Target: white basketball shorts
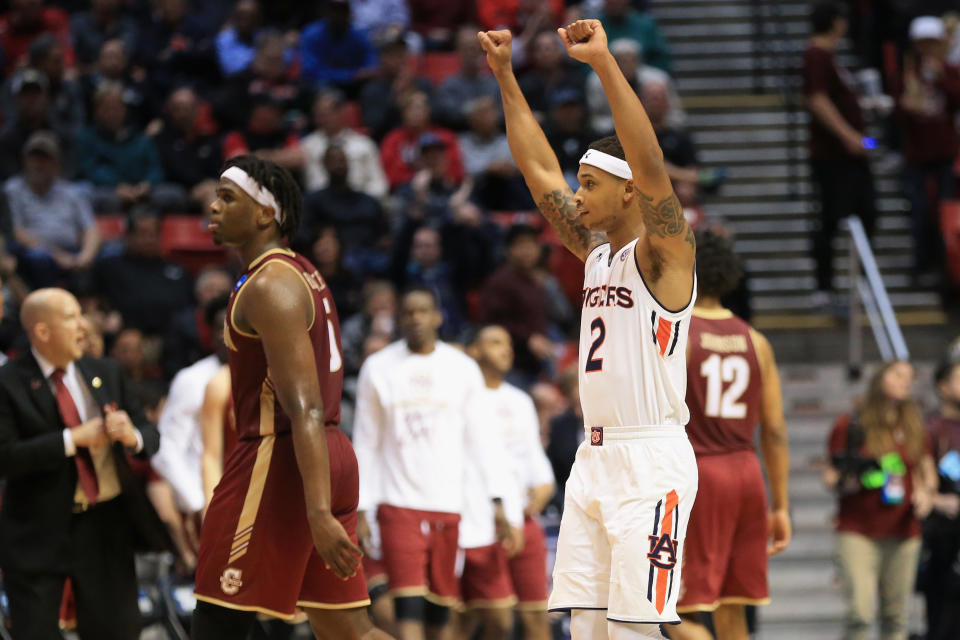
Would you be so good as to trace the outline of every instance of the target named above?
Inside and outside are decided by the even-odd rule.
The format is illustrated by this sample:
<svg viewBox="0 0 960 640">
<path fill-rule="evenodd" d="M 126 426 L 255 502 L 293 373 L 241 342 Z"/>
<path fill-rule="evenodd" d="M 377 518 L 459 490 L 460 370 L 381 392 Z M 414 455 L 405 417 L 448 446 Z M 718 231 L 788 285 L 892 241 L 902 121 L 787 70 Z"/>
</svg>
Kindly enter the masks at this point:
<svg viewBox="0 0 960 640">
<path fill-rule="evenodd" d="M 549 609 L 555 611 L 578 609 L 606 609 L 608 621 L 655 624 L 680 623 L 675 608 L 680 589 L 683 542 L 698 486 L 696 457 L 682 427 L 586 427 L 586 437 L 579 449 L 566 488 Z"/>
</svg>

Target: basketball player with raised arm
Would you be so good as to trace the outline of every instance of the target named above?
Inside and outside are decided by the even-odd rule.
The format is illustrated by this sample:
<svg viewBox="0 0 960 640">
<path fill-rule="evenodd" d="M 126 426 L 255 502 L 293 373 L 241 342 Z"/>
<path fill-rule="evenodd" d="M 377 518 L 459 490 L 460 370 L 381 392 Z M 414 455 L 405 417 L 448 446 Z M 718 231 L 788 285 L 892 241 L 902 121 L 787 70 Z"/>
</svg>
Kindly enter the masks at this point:
<svg viewBox="0 0 960 640">
<path fill-rule="evenodd" d="M 218 182 L 217 198 L 211 205 L 210 228 L 216 243 L 235 247 L 248 267 L 235 286 L 227 308 L 224 339 L 228 348 L 238 441 L 227 461 L 204 518 L 196 577 L 197 606 L 192 623 L 193 640 L 245 639 L 258 612 L 290 620 L 298 607 L 306 611 L 316 638 L 382 640 L 391 637 L 373 627 L 366 612 L 368 600 L 356 537 L 359 471 L 352 446 L 338 427 L 343 374 L 338 320 L 331 293 L 319 273 L 305 258 L 283 247 L 283 242 L 297 231 L 301 213 L 301 194 L 295 181 L 285 169 L 250 154 L 228 160 Z"/>
<path fill-rule="evenodd" d="M 674 640 L 713 640 L 713 636 L 699 619 L 700 612 L 712 612 L 716 640 L 749 640 L 745 606 L 768 603 L 767 557 L 785 550 L 791 537 L 788 503 L 789 453 L 779 378 L 772 348 L 765 337 L 721 305 L 720 298 L 736 288 L 743 271 L 729 239 L 710 231 L 697 232 L 697 265 L 699 294 L 690 323 L 690 338 L 687 353 L 688 371 L 687 404 L 692 415 L 686 430 L 697 457 L 701 486 L 690 519 L 684 559 L 684 580 L 677 608 L 684 623 L 668 631 Z M 772 498 L 772 509 L 768 512 L 763 472 L 755 451 L 754 438 L 758 423 Z"/>
<path fill-rule="evenodd" d="M 558 31 L 570 57 L 590 65 L 600 78 L 612 111 L 617 136 L 594 141 L 581 159 L 577 194 L 566 185 L 558 162 L 523 96 L 511 68 L 511 35 L 505 30 L 477 34 L 500 86 L 510 148 L 536 203 L 570 251 L 586 262 L 581 327 L 579 377 L 586 438 L 580 448 L 567 485 L 549 609 L 570 611 L 573 640 L 661 638 L 659 625 L 680 623 L 674 608 L 679 591 L 683 539 L 697 488 L 696 460 L 683 428 L 689 416 L 684 400 L 686 388 L 685 357 L 688 323 L 695 297 L 695 242 L 664 167 L 663 155 L 643 107 L 609 52 L 604 31 L 598 20 L 582 20 Z"/>
</svg>

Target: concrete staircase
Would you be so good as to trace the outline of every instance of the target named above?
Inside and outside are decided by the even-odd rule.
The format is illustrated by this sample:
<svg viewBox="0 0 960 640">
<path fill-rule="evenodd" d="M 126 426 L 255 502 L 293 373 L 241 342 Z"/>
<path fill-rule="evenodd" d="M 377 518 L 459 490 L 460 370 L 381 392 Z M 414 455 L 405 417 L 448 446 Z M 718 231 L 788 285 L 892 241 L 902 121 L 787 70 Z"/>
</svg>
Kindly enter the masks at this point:
<svg viewBox="0 0 960 640">
<path fill-rule="evenodd" d="M 799 102 L 801 56 L 808 36 L 809 1 L 803 0 L 654 0 L 650 10 L 657 17 L 674 54 L 674 73 L 703 166 L 727 167 L 729 178 L 720 193 L 705 202 L 707 213 L 724 219 L 736 235 L 736 247 L 743 257 L 750 277 L 756 326 L 763 329 L 828 328 L 841 326 L 837 319 L 823 309 L 815 307 L 811 295 L 815 287 L 814 264 L 808 252 L 816 214 L 806 162 L 806 114 Z M 945 320 L 937 293 L 917 290 L 910 283 L 911 244 L 907 206 L 899 190 L 899 168 L 888 154 L 878 153 L 874 165 L 881 216 L 874 248 L 882 275 L 902 324 L 942 324 Z M 848 286 L 846 240 L 836 239 L 837 288 Z M 843 49 L 839 56 L 842 63 L 855 70 L 857 62 Z"/>
</svg>

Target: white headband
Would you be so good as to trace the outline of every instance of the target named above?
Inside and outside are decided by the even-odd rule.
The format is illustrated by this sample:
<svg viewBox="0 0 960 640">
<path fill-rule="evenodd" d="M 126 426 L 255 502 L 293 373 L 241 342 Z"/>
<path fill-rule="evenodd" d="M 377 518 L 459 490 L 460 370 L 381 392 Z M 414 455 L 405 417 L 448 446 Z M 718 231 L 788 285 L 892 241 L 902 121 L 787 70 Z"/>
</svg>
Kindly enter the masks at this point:
<svg viewBox="0 0 960 640">
<path fill-rule="evenodd" d="M 281 210 L 277 203 L 275 198 L 271 192 L 257 183 L 249 174 L 242 169 L 236 166 L 231 166 L 224 171 L 221 175 L 221 179 L 226 178 L 232 181 L 260 205 L 267 207 L 272 207 L 275 213 L 274 217 L 278 224 L 282 224 L 283 218 Z"/>
<path fill-rule="evenodd" d="M 624 179 L 632 179 L 632 172 L 627 162 L 614 156 L 595 149 L 588 149 L 584 155 L 580 159 L 579 163 L 593 166 L 603 170 L 611 174 Z"/>
</svg>

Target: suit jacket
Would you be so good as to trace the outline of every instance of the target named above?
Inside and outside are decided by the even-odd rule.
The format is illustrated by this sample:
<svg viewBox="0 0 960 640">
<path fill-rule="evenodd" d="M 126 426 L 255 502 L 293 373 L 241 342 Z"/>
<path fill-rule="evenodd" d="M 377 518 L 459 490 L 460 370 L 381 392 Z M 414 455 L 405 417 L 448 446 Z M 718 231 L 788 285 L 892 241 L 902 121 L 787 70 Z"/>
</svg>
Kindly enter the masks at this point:
<svg viewBox="0 0 960 640">
<path fill-rule="evenodd" d="M 77 479 L 76 461 L 65 453 L 62 431 L 66 428 L 58 410 L 55 396 L 31 352 L 27 351 L 0 368 L 0 475 L 7 479 L 0 511 L 0 568 L 24 572 L 68 573 L 72 565 L 71 523 Z M 159 433 L 154 425 L 147 423 L 140 405 L 117 363 L 106 359 L 83 358 L 75 363 L 90 392 L 101 407 L 114 402 L 127 413 L 142 435 L 144 448 L 136 455 L 148 460 L 159 448 Z M 111 448 L 121 488 L 120 499 L 129 520 L 116 526 L 132 526 L 136 548 L 143 550 L 167 550 L 172 548 L 169 535 L 131 471 L 123 445 L 115 442 Z"/>
</svg>

